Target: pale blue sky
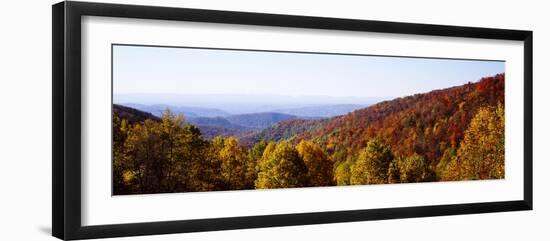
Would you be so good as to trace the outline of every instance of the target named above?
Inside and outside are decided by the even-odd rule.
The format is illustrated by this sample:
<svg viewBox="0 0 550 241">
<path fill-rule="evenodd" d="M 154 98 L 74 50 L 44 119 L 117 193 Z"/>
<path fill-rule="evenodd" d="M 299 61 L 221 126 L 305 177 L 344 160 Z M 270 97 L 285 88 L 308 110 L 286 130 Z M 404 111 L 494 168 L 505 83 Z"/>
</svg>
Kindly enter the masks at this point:
<svg viewBox="0 0 550 241">
<path fill-rule="evenodd" d="M 220 50 L 160 47 L 127 46 L 114 45 L 113 50 L 113 91 L 115 95 L 126 94 L 168 94 L 191 95 L 216 94 L 243 95 L 254 94 L 301 96 L 366 97 L 399 97 L 459 85 L 505 71 L 504 61 L 486 61 L 439 59 L 319 54 L 285 53 L 254 51 Z"/>
</svg>

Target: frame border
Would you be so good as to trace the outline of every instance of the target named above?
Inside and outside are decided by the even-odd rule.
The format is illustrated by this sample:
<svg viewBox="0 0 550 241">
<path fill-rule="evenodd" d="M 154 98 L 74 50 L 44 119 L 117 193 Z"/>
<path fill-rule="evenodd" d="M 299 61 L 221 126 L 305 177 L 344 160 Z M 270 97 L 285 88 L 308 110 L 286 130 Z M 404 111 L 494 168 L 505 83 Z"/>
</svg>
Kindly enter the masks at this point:
<svg viewBox="0 0 550 241">
<path fill-rule="evenodd" d="M 63 1 L 52 6 L 52 178 L 52 236 L 66 240 L 177 233 L 253 228 L 360 221 L 436 216 L 528 210 L 533 210 L 533 162 L 532 158 L 533 108 L 533 31 L 407 23 L 286 15 L 149 6 Z M 94 16 L 219 23 L 354 31 L 490 39 L 523 41 L 524 45 L 524 200 L 444 205 L 357 210 L 236 217 L 106 225 L 82 226 L 81 221 L 81 56 L 81 16 Z"/>
</svg>

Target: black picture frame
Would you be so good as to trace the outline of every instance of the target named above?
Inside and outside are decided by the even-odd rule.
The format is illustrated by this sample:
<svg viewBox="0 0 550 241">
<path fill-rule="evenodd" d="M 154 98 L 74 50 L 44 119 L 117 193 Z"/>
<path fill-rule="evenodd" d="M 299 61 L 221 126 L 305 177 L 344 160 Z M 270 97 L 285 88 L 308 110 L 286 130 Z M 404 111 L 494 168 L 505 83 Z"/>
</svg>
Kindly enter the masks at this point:
<svg viewBox="0 0 550 241">
<path fill-rule="evenodd" d="M 238 12 L 129 5 L 111 4 L 69 1 L 58 3 L 52 6 L 53 39 L 52 44 L 53 115 L 52 124 L 52 158 L 53 162 L 52 171 L 52 235 L 61 239 L 80 239 L 206 231 L 345 222 L 436 216 L 526 210 L 532 210 L 533 199 L 532 178 L 532 147 L 533 85 L 532 78 L 533 54 L 532 31 L 496 29 L 407 23 L 314 17 Z M 106 225 L 92 226 L 82 226 L 81 221 L 81 73 L 81 20 L 82 16 L 95 16 L 218 23 L 305 28 L 317 29 L 358 31 L 435 36 L 443 36 L 524 41 L 524 174 L 523 199 L 497 202 L 471 203 L 464 204 L 358 210 L 237 217 Z"/>
</svg>

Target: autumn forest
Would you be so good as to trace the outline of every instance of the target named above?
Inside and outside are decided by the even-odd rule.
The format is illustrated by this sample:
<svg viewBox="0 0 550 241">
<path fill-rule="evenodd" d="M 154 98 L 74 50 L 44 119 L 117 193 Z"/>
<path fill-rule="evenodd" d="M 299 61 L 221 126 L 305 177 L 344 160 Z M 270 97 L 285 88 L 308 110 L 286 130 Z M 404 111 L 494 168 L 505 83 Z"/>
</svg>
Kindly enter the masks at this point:
<svg viewBox="0 0 550 241">
<path fill-rule="evenodd" d="M 317 117 L 306 116 L 309 110 L 302 109 L 299 114 L 267 113 L 256 115 L 198 117 L 180 112 L 172 108 L 164 108 L 160 114 L 140 106 L 114 103 L 112 115 L 113 195 L 285 188 L 450 181 L 496 179 L 504 179 L 504 86 L 505 74 L 497 74 L 469 82 L 465 84 L 381 101 L 366 106 L 338 106 L 338 113 Z"/>
</svg>

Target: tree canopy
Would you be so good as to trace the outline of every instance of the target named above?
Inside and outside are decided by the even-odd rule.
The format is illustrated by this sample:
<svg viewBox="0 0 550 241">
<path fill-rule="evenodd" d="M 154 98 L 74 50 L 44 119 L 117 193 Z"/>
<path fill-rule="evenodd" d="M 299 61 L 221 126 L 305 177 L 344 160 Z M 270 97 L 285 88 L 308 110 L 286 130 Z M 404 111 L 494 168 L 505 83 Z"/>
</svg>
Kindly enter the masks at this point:
<svg viewBox="0 0 550 241">
<path fill-rule="evenodd" d="M 361 151 L 357 160 L 351 168 L 351 174 L 350 183 L 354 185 L 361 184 L 381 184 L 387 182 L 388 171 L 390 163 L 394 157 L 389 146 L 384 143 L 380 140 L 375 138 L 369 141 L 365 149 Z"/>
<path fill-rule="evenodd" d="M 300 158 L 299 153 L 293 145 L 287 142 L 283 142 L 276 144 L 270 143 L 266 148 L 266 150 L 259 162 L 259 168 L 258 177 L 255 183 L 256 188 L 262 189 L 273 188 L 282 188 L 303 187 L 307 185 L 307 168 L 302 158 Z"/>
</svg>

